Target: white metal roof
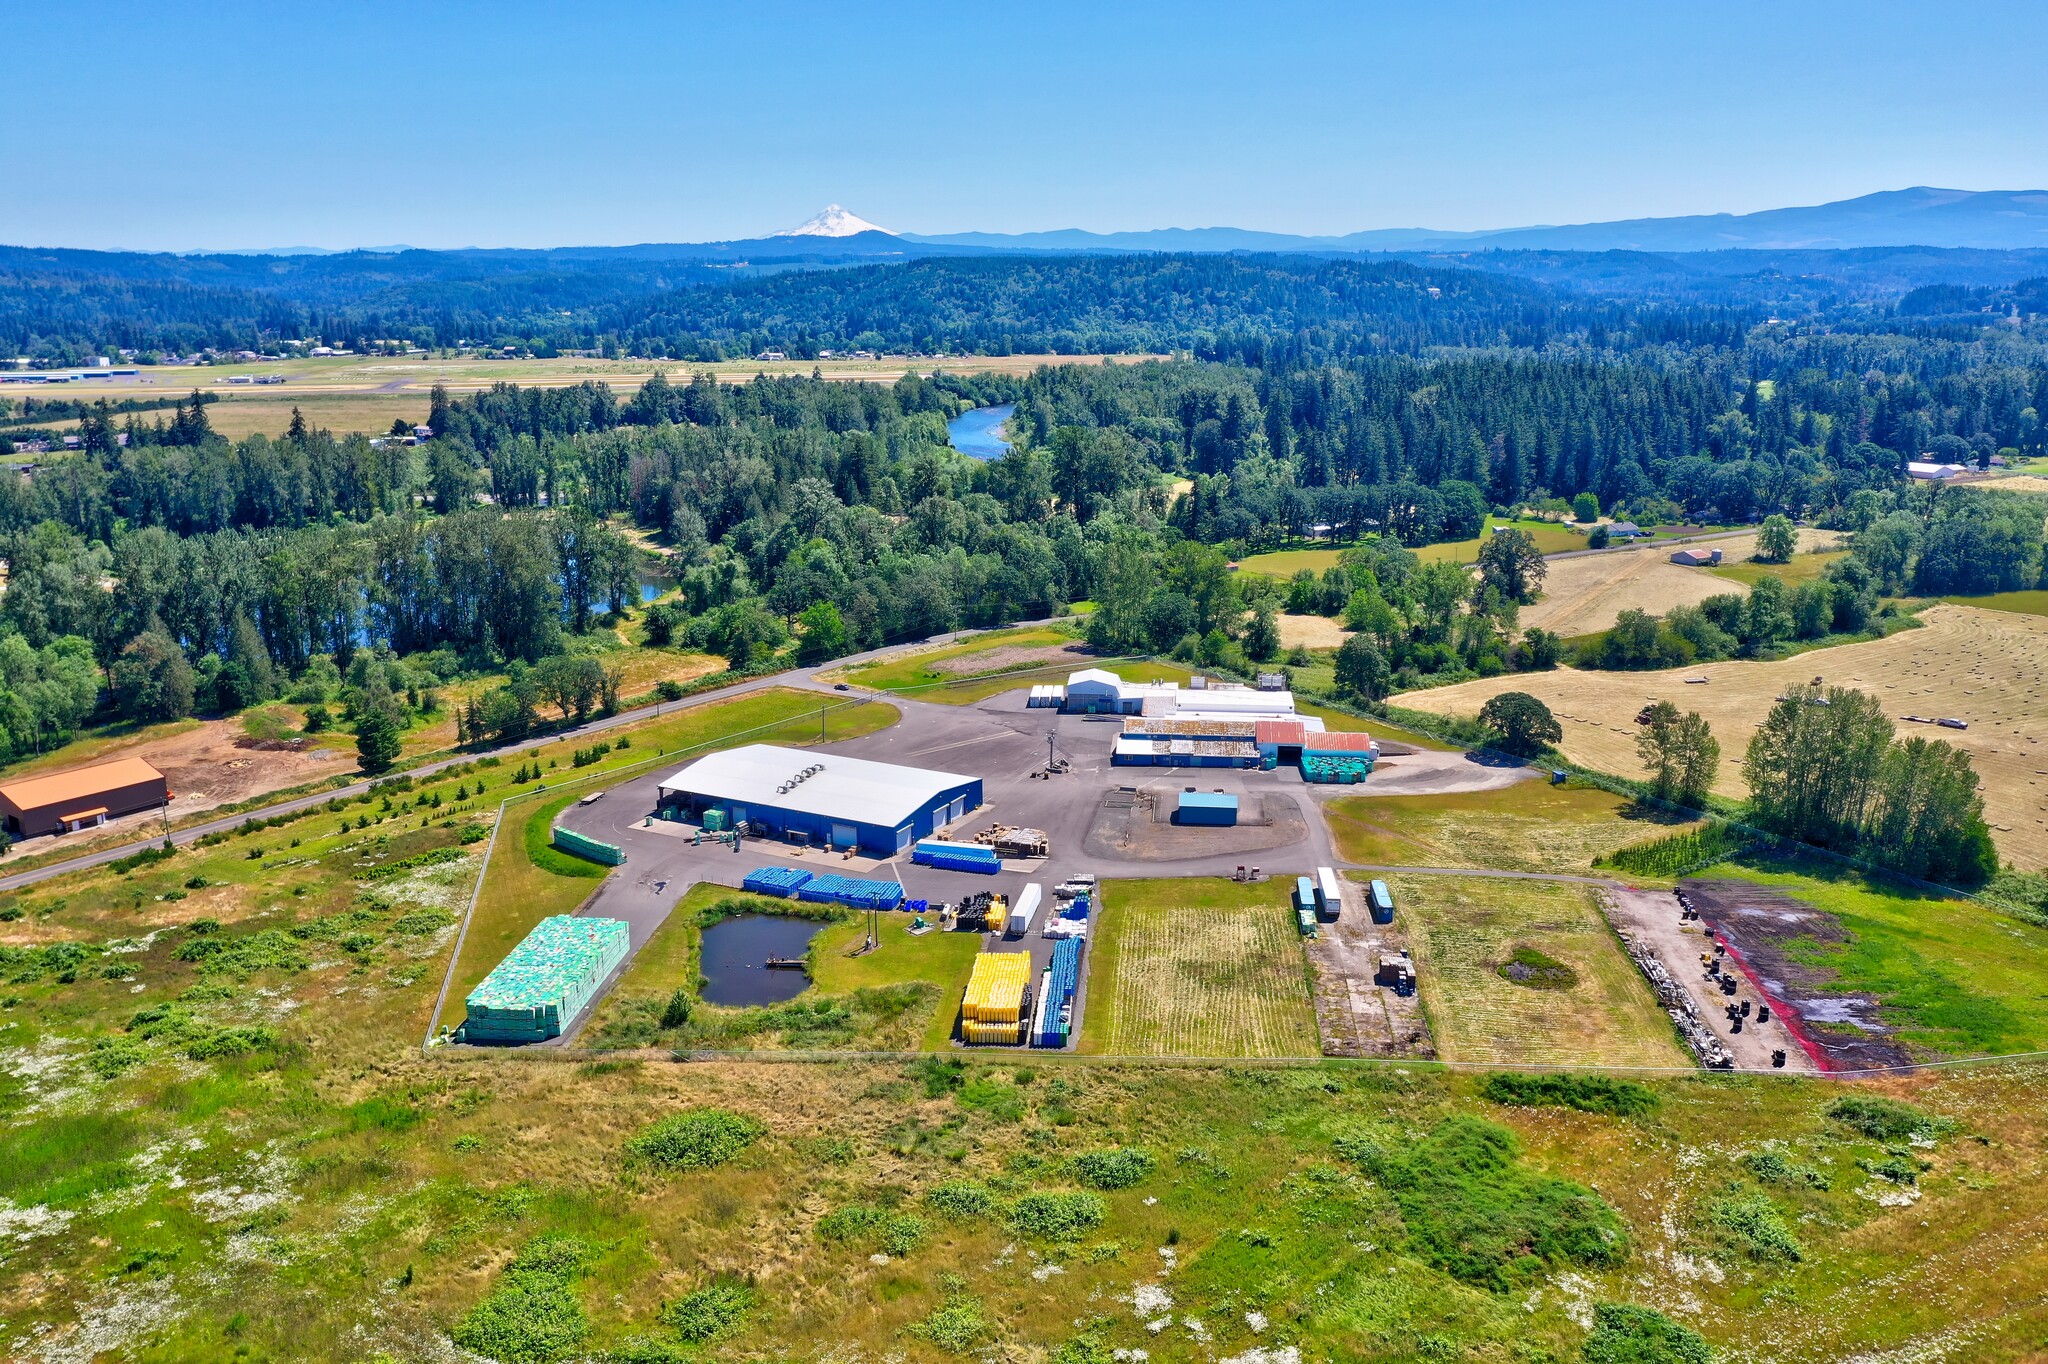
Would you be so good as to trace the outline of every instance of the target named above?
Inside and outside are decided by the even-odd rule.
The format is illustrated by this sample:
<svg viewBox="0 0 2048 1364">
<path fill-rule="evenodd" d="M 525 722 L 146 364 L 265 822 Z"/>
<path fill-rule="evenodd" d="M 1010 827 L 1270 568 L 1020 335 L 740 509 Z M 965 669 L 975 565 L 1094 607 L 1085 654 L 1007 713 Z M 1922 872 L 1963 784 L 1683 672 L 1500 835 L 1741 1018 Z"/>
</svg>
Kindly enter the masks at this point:
<svg viewBox="0 0 2048 1364">
<path fill-rule="evenodd" d="M 1188 693 L 1181 696 L 1177 713 L 1183 717 L 1241 715 L 1291 715 L 1296 708 L 1292 693 L 1276 691 L 1263 692 L 1250 690 L 1208 690 L 1201 693 Z"/>
<path fill-rule="evenodd" d="M 977 780 L 973 777 L 764 744 L 755 744 L 706 755 L 660 782 L 661 793 L 684 792 L 747 805 L 769 806 L 847 822 L 897 826 L 934 802 L 942 791 Z M 821 769 L 797 781 L 798 775 L 814 767 Z"/>
</svg>

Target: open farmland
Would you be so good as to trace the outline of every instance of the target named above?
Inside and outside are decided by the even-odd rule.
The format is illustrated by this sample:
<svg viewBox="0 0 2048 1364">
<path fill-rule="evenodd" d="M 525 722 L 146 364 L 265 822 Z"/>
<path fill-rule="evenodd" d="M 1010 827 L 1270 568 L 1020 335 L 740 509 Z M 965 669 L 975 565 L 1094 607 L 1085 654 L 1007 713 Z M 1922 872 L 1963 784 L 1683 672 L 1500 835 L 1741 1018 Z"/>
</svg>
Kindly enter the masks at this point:
<svg viewBox="0 0 2048 1364">
<path fill-rule="evenodd" d="M 1449 1062 L 1685 1068 L 1693 1063 L 1676 1042 L 1671 1024 L 1635 966 L 1624 953 L 1594 901 L 1595 891 L 1583 885 L 1441 876 L 1389 876 L 1388 881 L 1413 944 L 1420 991 L 1440 1057 Z M 1533 952 L 1566 969 L 1565 974 L 1543 986 L 1510 980 L 1501 973 L 1521 952 Z"/>
<path fill-rule="evenodd" d="M 1091 947 L 1082 1051 L 1117 1056 L 1261 1057 L 1316 1056 L 1320 1049 L 1304 959 L 1282 879 L 1252 886 L 1211 879 L 1110 882 L 1105 886 L 1098 937 Z"/>
<path fill-rule="evenodd" d="M 1900 731 L 1941 739 L 1969 753 L 1982 780 L 1987 813 L 2001 854 L 2024 869 L 2048 868 L 2048 710 L 2039 705 L 2039 680 L 2048 673 L 2048 617 L 1943 604 L 1921 613 L 1924 628 L 1903 631 L 1886 639 L 1833 647 L 1774 662 L 1729 661 L 1671 670 L 1613 673 L 1567 670 L 1496 677 L 1397 697 L 1401 707 L 1472 717 L 1489 697 L 1507 691 L 1526 691 L 1549 704 L 1565 733 L 1560 748 L 1571 759 L 1592 768 L 1632 776 L 1639 773 L 1633 717 L 1645 704 L 1662 699 L 1702 714 L 1711 724 L 1725 755 L 1714 790 L 1730 797 L 1746 794 L 1739 767 L 1745 746 L 1783 689 L 1822 676 L 1829 685 L 1851 686 L 1879 695 L 1889 713 L 1959 717 L 1971 724 L 1966 731 L 1901 724 Z M 1707 677 L 1706 684 L 1686 685 L 1689 677 Z"/>
<path fill-rule="evenodd" d="M 1568 637 L 1610 629 L 1622 610 L 1635 608 L 1660 615 L 1680 605 L 1695 605 L 1709 597 L 1743 590 L 1710 570 L 1683 567 L 1670 562 L 1671 548 L 1662 544 L 1550 560 L 1542 598 L 1521 612 L 1520 623 L 1524 628 L 1541 628 Z M 1725 564 L 1740 564 L 1756 552 L 1754 533 L 1697 542 L 1701 547 L 1722 549 Z M 1803 530 L 1800 534 L 1800 556 L 1819 548 L 1831 548 L 1838 538 L 1834 533 Z M 1796 557 L 1791 566 L 1742 566 L 1780 574 L 1812 561 Z"/>
</svg>

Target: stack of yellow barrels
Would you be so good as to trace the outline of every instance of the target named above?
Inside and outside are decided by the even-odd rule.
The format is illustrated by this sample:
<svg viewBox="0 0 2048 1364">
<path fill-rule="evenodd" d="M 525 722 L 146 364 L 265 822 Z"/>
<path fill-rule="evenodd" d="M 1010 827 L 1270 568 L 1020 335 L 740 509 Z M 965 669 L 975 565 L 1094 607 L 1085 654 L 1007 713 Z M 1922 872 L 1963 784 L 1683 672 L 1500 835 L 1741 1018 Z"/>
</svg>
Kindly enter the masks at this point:
<svg viewBox="0 0 2048 1364">
<path fill-rule="evenodd" d="M 963 1000 L 961 1028 L 962 1038 L 970 1044 L 1015 1044 L 1020 1042 L 1025 1019 L 1023 1014 L 1024 994 L 1030 977 L 1031 957 L 1028 952 L 990 953 L 977 954 Z"/>
</svg>

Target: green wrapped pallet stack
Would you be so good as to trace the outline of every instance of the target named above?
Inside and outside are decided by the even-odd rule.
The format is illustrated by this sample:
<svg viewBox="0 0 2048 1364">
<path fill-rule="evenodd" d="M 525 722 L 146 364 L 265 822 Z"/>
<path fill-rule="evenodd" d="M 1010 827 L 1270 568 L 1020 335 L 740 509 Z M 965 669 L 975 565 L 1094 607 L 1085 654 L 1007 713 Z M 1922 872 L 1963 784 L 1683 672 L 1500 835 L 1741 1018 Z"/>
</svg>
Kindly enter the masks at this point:
<svg viewBox="0 0 2048 1364">
<path fill-rule="evenodd" d="M 622 920 L 555 915 L 545 919 L 467 996 L 462 1041 L 493 1044 L 538 1042 L 559 1035 L 578 1017 L 613 970 L 624 961 L 630 946 L 629 926 Z"/>
<path fill-rule="evenodd" d="M 626 860 L 622 848 L 598 841 L 564 828 L 557 827 L 552 830 L 552 842 L 557 849 L 592 861 L 611 866 L 620 865 Z"/>
</svg>

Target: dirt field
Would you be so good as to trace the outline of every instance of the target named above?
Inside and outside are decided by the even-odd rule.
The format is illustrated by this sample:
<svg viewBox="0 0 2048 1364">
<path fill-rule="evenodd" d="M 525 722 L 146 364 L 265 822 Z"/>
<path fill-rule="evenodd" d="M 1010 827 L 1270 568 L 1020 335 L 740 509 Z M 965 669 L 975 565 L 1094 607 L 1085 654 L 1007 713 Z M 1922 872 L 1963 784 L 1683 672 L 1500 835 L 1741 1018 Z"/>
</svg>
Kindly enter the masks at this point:
<svg viewBox="0 0 2048 1364">
<path fill-rule="evenodd" d="M 1699 909 L 1705 930 L 1726 944 L 1738 970 L 1764 999 L 1796 1045 L 1821 1069 L 1838 1070 L 1911 1065 L 1912 1053 L 1892 1039 L 1875 995 L 1840 990 L 1832 971 L 1809 964 L 1802 949 L 1813 944 L 1844 944 L 1852 937 L 1834 916 L 1774 888 L 1739 880 L 1692 878 L 1680 883 Z M 1687 974 L 1684 968 L 1694 962 L 1666 963 L 1675 975 Z"/>
<path fill-rule="evenodd" d="M 1077 670 L 1090 666 L 1090 660 L 1098 655 L 1097 651 L 1082 643 L 1051 646 L 1004 646 L 980 652 L 940 658 L 929 664 L 929 671 L 964 677 L 1018 669 L 1025 669 L 1064 663 Z"/>
<path fill-rule="evenodd" d="M 1625 940 L 1649 948 L 1677 985 L 1691 997 L 1699 1020 L 1732 1055 L 1736 1069 L 1766 1072 L 1776 1069 L 1788 1074 L 1813 1074 L 1821 1069 L 1788 1029 L 1788 1020 L 1776 997 L 1759 999 L 1755 990 L 1742 992 L 1736 997 L 1771 1006 L 1773 1019 L 1763 1023 L 1754 1009 L 1738 1034 L 1724 1010 L 1731 1001 L 1706 974 L 1699 957 L 1713 952 L 1713 940 L 1701 920 L 1683 920 L 1673 891 L 1636 889 L 1606 891 L 1609 919 Z M 1773 1051 L 1784 1050 L 1787 1063 L 1780 1069 L 1770 1065 Z"/>
<path fill-rule="evenodd" d="M 1282 648 L 1337 649 L 1350 635 L 1335 619 L 1312 615 L 1282 614 L 1275 618 Z"/>
<path fill-rule="evenodd" d="M 1943 604 L 1921 613 L 1924 628 L 1900 632 L 1887 639 L 1811 652 L 1774 663 L 1731 661 L 1673 670 L 1613 674 L 1570 670 L 1499 677 L 1396 697 L 1397 704 L 1419 710 L 1471 716 L 1495 693 L 1518 690 L 1537 696 L 1553 709 L 1564 732 L 1562 752 L 1592 768 L 1631 776 L 1639 774 L 1633 717 L 1648 702 L 1668 699 L 1707 718 L 1722 746 L 1723 760 L 1715 790 L 1730 797 L 1746 794 L 1739 765 L 1746 746 L 1777 695 L 1786 687 L 1822 675 L 1828 684 L 1855 687 L 1879 695 L 1891 713 L 1959 717 L 1971 724 L 1966 732 L 1900 723 L 1899 730 L 1951 742 L 1970 754 L 1982 782 L 1987 814 L 2003 856 L 2026 869 L 2048 868 L 2048 711 L 2039 704 L 2040 679 L 2048 673 L 2048 617 Z M 1704 685 L 1686 685 L 1687 677 L 1708 677 Z"/>
<path fill-rule="evenodd" d="M 1449 1061 L 1499 1064 L 1600 1065 L 1684 1068 L 1692 1063 L 1674 1039 L 1670 1021 L 1632 961 L 1624 954 L 1593 901 L 1592 888 L 1580 885 L 1440 876 L 1388 876 L 1396 901 L 1396 923 L 1403 924 L 1413 940 L 1420 990 L 1439 1055 Z M 1501 969 L 1522 949 L 1533 949 L 1567 968 L 1576 979 L 1565 988 L 1534 988 L 1502 976 Z"/>
<path fill-rule="evenodd" d="M 833 381 L 892 383 L 910 371 L 927 376 L 940 369 L 956 374 L 1029 374 L 1044 365 L 1100 365 L 1108 358 L 1124 364 L 1164 356 L 1015 355 L 992 357 L 761 362 L 744 360 L 702 365 L 683 362 L 617 361 L 583 358 L 538 360 L 341 357 L 229 366 L 145 368 L 139 375 L 57 386 L 30 396 L 74 396 L 81 392 L 120 398 L 179 397 L 197 389 L 219 398 L 207 410 L 214 429 L 233 438 L 256 430 L 275 435 L 285 429 L 293 404 L 304 407 L 308 421 L 339 433 L 385 434 L 395 418 L 423 422 L 430 389 L 438 382 L 457 394 L 478 392 L 500 382 L 542 387 L 564 387 L 594 379 L 623 394 L 634 391 L 658 370 L 678 380 L 708 369 L 724 383 L 744 383 L 758 374 L 820 376 Z M 228 384 L 230 376 L 276 374 L 285 381 L 274 385 Z M 69 429 L 76 421 L 47 423 L 53 429 Z"/>
<path fill-rule="evenodd" d="M 1313 996 L 1324 1056 L 1430 1059 L 1436 1056 L 1418 994 L 1404 997 L 1374 981 L 1380 957 L 1411 948 L 1403 924 L 1376 925 L 1367 912 L 1363 887 L 1349 882 L 1341 883 L 1345 907 L 1336 922 L 1319 924 L 1317 937 L 1305 944 L 1314 972 Z"/>
<path fill-rule="evenodd" d="M 1525 628 L 1541 628 L 1569 637 L 1610 629 L 1622 610 L 1633 608 L 1660 615 L 1678 605 L 1693 605 L 1714 595 L 1742 591 L 1741 587 L 1704 570 L 1682 567 L 1670 562 L 1671 548 L 1646 546 L 1637 549 L 1551 560 L 1542 599 L 1521 611 L 1520 624 Z M 1745 560 L 1755 553 L 1755 534 L 1699 542 L 1703 547 L 1722 549 L 1725 563 Z M 1800 531 L 1800 553 L 1833 547 L 1840 538 L 1835 532 Z"/>
</svg>

